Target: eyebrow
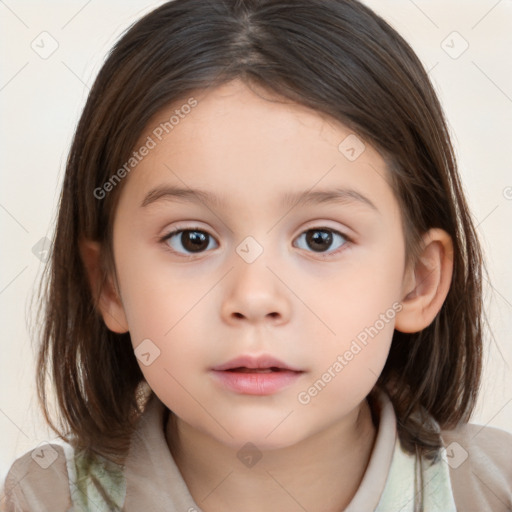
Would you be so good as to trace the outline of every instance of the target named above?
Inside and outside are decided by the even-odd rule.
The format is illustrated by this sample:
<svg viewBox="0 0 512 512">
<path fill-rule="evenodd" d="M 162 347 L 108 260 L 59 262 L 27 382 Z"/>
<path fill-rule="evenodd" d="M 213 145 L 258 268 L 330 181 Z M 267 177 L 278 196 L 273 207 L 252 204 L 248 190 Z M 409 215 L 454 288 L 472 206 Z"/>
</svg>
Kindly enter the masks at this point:
<svg viewBox="0 0 512 512">
<path fill-rule="evenodd" d="M 347 204 L 354 203 L 359 203 L 380 214 L 378 209 L 371 200 L 356 190 L 349 188 L 338 188 L 340 187 L 313 191 L 309 190 L 296 192 L 288 192 L 283 195 L 280 202 L 286 206 L 303 206 L 312 204 L 335 203 Z M 208 206 L 219 207 L 225 202 L 225 196 L 220 197 L 208 191 L 197 189 L 185 188 L 168 185 L 160 185 L 150 190 L 142 202 L 140 206 L 145 207 L 158 201 L 163 200 L 171 201 L 176 200 L 188 201 L 198 203 L 203 203 Z"/>
</svg>

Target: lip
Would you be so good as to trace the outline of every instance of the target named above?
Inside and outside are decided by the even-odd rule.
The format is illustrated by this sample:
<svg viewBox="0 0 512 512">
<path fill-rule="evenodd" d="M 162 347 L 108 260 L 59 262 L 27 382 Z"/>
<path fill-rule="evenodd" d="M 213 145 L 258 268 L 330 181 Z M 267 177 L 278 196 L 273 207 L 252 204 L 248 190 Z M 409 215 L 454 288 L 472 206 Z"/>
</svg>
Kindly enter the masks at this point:
<svg viewBox="0 0 512 512">
<path fill-rule="evenodd" d="M 242 367 L 247 368 L 257 369 L 276 368 L 298 372 L 303 371 L 300 369 L 289 365 L 269 355 L 264 354 L 257 356 L 248 354 L 246 355 L 242 355 L 231 360 L 226 363 L 211 368 L 216 371 L 223 371 Z"/>
<path fill-rule="evenodd" d="M 289 365 L 269 355 L 251 356 L 253 355 L 243 355 L 233 359 L 226 363 L 213 367 L 211 372 L 216 381 L 226 389 L 240 394 L 257 395 L 261 396 L 273 394 L 278 392 L 294 383 L 305 371 Z"/>
</svg>

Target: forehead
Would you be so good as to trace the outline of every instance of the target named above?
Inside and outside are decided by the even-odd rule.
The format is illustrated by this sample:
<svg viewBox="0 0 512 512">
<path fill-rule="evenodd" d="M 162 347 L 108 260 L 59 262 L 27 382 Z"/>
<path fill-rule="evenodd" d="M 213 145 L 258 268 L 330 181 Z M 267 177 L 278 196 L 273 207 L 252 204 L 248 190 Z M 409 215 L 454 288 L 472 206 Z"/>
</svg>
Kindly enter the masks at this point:
<svg viewBox="0 0 512 512">
<path fill-rule="evenodd" d="M 160 184 L 182 189 L 200 189 L 210 192 L 211 199 L 219 198 L 220 202 L 232 201 L 241 208 L 252 200 L 266 203 L 281 202 L 284 196 L 289 200 L 308 190 L 312 192 L 333 188 L 350 189 L 364 196 L 378 208 L 380 203 L 393 201 L 384 161 L 374 148 L 362 140 L 343 124 L 325 115 L 262 90 L 254 90 L 237 80 L 216 88 L 189 95 L 198 103 L 192 108 L 184 108 L 188 101 L 177 102 L 159 112 L 151 119 L 139 140 L 138 147 L 150 138 L 153 147 L 129 175 L 130 193 L 143 203 L 149 192 Z"/>
</svg>

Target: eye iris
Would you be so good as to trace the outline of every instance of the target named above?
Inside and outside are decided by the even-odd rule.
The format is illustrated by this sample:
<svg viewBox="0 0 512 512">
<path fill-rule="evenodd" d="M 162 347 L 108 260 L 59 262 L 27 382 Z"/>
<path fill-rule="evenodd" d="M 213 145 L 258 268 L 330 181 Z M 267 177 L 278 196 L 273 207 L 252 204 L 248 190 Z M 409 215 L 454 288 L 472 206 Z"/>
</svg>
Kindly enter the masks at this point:
<svg viewBox="0 0 512 512">
<path fill-rule="evenodd" d="M 311 230 L 307 232 L 306 238 L 308 244 L 314 251 L 319 252 L 327 248 L 331 245 L 332 241 L 332 235 L 329 231 Z"/>
<path fill-rule="evenodd" d="M 187 251 L 192 252 L 198 252 L 207 248 L 208 244 L 206 234 L 201 232 L 195 231 L 184 230 L 181 235 L 181 242 L 183 246 Z"/>
</svg>

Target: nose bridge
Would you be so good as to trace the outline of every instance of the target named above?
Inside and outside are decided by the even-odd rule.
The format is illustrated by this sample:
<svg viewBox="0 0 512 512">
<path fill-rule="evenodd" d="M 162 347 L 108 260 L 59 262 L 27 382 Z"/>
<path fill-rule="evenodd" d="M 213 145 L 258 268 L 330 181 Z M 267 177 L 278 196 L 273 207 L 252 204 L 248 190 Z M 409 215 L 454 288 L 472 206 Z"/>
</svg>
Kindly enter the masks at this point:
<svg viewBox="0 0 512 512">
<path fill-rule="evenodd" d="M 275 277 L 268 267 L 272 267 L 272 261 L 276 262 L 276 256 L 277 252 L 275 247 L 270 247 L 270 236 L 259 235 L 248 235 L 236 246 L 235 250 L 236 254 L 235 263 L 236 282 L 244 287 L 249 287 L 248 292 L 262 294 L 271 294 L 275 295 Z"/>
<path fill-rule="evenodd" d="M 279 251 L 275 248 L 267 247 L 271 236 L 253 235 L 248 235 L 235 247 L 234 266 L 229 286 L 224 299 L 223 314 L 230 318 L 245 318 L 252 321 L 262 320 L 266 317 L 274 318 L 278 317 L 283 318 L 288 316 L 289 310 L 289 304 L 285 289 L 287 289 L 276 276 L 274 268 L 280 265 L 272 265 Z"/>
</svg>

